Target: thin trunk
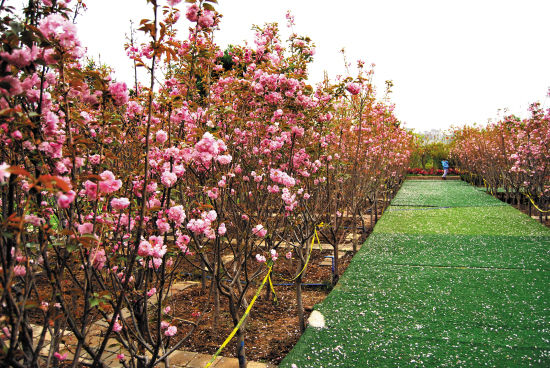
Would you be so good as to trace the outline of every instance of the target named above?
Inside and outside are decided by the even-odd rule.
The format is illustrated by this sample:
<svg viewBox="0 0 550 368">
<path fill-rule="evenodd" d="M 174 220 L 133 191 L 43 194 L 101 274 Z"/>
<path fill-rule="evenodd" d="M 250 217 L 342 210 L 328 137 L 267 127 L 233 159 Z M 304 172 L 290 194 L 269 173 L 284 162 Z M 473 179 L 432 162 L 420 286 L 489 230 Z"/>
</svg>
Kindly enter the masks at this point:
<svg viewBox="0 0 550 368">
<path fill-rule="evenodd" d="M 206 265 L 204 261 L 201 256 L 201 288 L 202 292 L 205 292 L 206 290 Z"/>
<path fill-rule="evenodd" d="M 265 290 L 264 299 L 267 301 L 269 301 L 271 297 L 271 289 L 270 287 L 266 287 Z"/>
<path fill-rule="evenodd" d="M 213 329 L 214 335 L 217 335 L 219 329 L 220 311 L 220 294 L 217 286 L 213 284 L 214 298 L 214 314 Z"/>
<path fill-rule="evenodd" d="M 302 276 L 304 275 L 300 275 L 295 281 L 296 295 L 297 307 L 297 311 L 299 322 L 299 326 L 300 330 L 302 333 L 304 332 L 306 327 L 305 320 L 303 304 L 302 291 Z M 298 267 L 298 273 L 301 269 L 301 267 Z"/>
<path fill-rule="evenodd" d="M 338 282 L 339 276 L 339 246 L 336 242 L 333 248 L 333 270 L 332 275 L 333 273 L 332 280 L 332 285 L 334 286 Z"/>
<path fill-rule="evenodd" d="M 370 227 L 372 230 L 374 226 L 374 222 L 373 209 L 374 207 L 371 205 L 370 212 Z"/>
<path fill-rule="evenodd" d="M 244 333 L 242 329 L 238 329 L 237 332 L 237 355 L 239 363 L 239 368 L 246 368 L 247 366 L 247 358 L 246 358 Z"/>
<path fill-rule="evenodd" d="M 237 335 L 236 343 L 237 345 L 237 356 L 239 363 L 239 368 L 246 368 L 247 364 L 247 361 L 245 347 L 245 332 L 243 326 L 237 330 L 236 336 Z M 234 296 L 232 293 L 228 298 L 229 304 L 229 308 L 232 319 L 234 326 L 237 326 L 239 322 L 238 307 L 235 302 Z"/>
<path fill-rule="evenodd" d="M 352 242 L 353 254 L 356 254 L 357 252 L 357 239 L 356 237 L 358 233 L 357 222 L 357 211 L 355 210 L 353 214 L 352 220 L 353 222 L 353 227 Z"/>
</svg>

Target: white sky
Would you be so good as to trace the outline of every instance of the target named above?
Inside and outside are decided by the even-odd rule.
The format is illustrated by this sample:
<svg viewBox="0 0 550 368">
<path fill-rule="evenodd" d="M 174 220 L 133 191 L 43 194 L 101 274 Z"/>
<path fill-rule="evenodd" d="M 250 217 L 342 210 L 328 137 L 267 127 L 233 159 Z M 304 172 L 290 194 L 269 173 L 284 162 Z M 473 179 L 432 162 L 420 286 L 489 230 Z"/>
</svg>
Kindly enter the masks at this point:
<svg viewBox="0 0 550 368">
<path fill-rule="evenodd" d="M 497 110 L 507 108 L 509 112 L 524 116 L 530 102 L 541 101 L 546 107 L 550 107 L 550 99 L 546 97 L 550 83 L 550 48 L 548 44 L 548 18 L 550 11 L 550 0 L 367 0 L 363 1 L 341 0 L 337 1 L 311 0 L 219 0 L 217 8 L 223 15 L 221 30 L 217 32 L 216 39 L 221 46 L 253 41 L 252 25 L 276 21 L 287 37 L 285 14 L 289 9 L 295 17 L 297 34 L 311 36 L 315 43 L 317 52 L 310 73 L 312 83 L 321 80 L 325 69 L 331 78 L 344 73 L 344 63 L 339 50 L 345 47 L 348 60 L 354 64 L 357 59 L 376 64 L 375 78 L 381 98 L 385 80 L 392 79 L 395 85 L 392 96 L 398 118 L 408 127 L 420 131 L 432 129 L 446 129 L 452 125 L 486 123 L 489 118 L 497 119 Z M 89 10 L 79 18 L 79 36 L 91 56 L 101 55 L 101 61 L 114 67 L 117 79 L 130 82 L 132 78 L 131 64 L 126 57 L 123 47 L 131 18 L 137 25 L 140 19 L 152 17 L 145 0 L 85 0 Z M 188 23 L 183 13 L 179 28 L 186 31 Z M 179 7 L 185 12 L 186 5 L 183 1 Z"/>
</svg>

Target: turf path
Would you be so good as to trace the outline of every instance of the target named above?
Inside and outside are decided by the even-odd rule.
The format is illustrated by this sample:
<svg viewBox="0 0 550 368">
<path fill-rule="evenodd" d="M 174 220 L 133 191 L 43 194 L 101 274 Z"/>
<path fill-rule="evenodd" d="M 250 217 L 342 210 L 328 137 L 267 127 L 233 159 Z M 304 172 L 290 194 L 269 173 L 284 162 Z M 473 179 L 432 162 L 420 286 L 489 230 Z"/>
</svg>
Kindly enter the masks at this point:
<svg viewBox="0 0 550 368">
<path fill-rule="evenodd" d="M 352 262 L 336 287 L 316 309 L 324 315 L 327 327 L 322 329 L 308 328 L 295 347 L 279 367 L 340 367 L 419 366 L 442 367 L 479 367 L 550 366 L 550 230 L 513 208 L 462 182 L 454 181 L 406 181 L 400 191 Z"/>
</svg>

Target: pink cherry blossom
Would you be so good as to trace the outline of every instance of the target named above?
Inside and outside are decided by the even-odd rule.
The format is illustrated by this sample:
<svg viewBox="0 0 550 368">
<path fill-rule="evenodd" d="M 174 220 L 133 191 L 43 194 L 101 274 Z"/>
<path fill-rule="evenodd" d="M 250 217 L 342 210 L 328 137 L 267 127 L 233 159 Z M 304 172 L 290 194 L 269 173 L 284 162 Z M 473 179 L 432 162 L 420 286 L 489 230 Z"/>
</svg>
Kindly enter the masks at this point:
<svg viewBox="0 0 550 368">
<path fill-rule="evenodd" d="M 232 156 L 230 155 L 220 155 L 217 157 L 217 161 L 222 165 L 226 165 L 232 162 Z"/>
<path fill-rule="evenodd" d="M 218 228 L 218 233 L 220 236 L 224 236 L 225 235 L 227 230 L 225 224 L 226 223 L 221 223 Z"/>
<path fill-rule="evenodd" d="M 114 209 L 118 210 L 122 210 L 127 208 L 130 204 L 130 202 L 128 198 L 122 197 L 120 198 L 113 198 L 111 201 L 111 205 Z"/>
<path fill-rule="evenodd" d="M 26 267 L 23 265 L 18 265 L 14 266 L 14 274 L 17 276 L 25 276 L 26 274 Z"/>
<path fill-rule="evenodd" d="M 213 26 L 214 24 L 214 13 L 208 10 L 203 10 L 203 13 L 199 16 L 198 21 L 199 25 L 204 28 L 208 28 Z"/>
<path fill-rule="evenodd" d="M 4 183 L 5 182 L 7 178 L 9 178 L 11 174 L 8 170 L 10 167 L 10 165 L 9 165 L 4 162 L 0 166 L 0 183 Z"/>
<path fill-rule="evenodd" d="M 69 208 L 71 204 L 74 200 L 76 196 L 76 194 L 74 191 L 70 190 L 69 192 L 65 193 L 59 193 L 58 197 L 57 202 L 60 208 L 65 208 L 63 209 Z"/>
<path fill-rule="evenodd" d="M 264 225 L 258 224 L 252 229 L 252 233 L 257 236 L 262 237 L 263 237 L 267 234 L 267 230 L 262 226 Z"/>
<path fill-rule="evenodd" d="M 166 336 L 171 337 L 175 335 L 176 335 L 177 331 L 177 327 L 175 326 L 169 326 L 164 333 Z"/>
<path fill-rule="evenodd" d="M 12 137 L 17 140 L 21 140 L 23 138 L 22 133 L 18 130 L 16 130 L 11 133 L 11 135 Z"/>
<path fill-rule="evenodd" d="M 86 234 L 91 234 L 93 231 L 93 224 L 89 222 L 85 222 L 87 223 L 80 224 L 77 226 L 79 233 L 83 235 Z"/>
<path fill-rule="evenodd" d="M 116 180 L 114 175 L 111 171 L 107 170 L 100 174 L 102 181 L 99 182 L 99 188 L 100 192 L 109 194 L 114 192 L 120 189 L 122 185 L 122 181 L 118 179 L 117 178 Z"/>
<path fill-rule="evenodd" d="M 163 130 L 160 130 L 156 132 L 156 141 L 160 144 L 162 144 L 166 142 L 168 138 L 168 134 Z"/>
<path fill-rule="evenodd" d="M 55 351 L 54 356 L 57 360 L 62 361 L 66 360 L 68 356 L 68 353 L 66 353 L 60 354 L 59 352 L 56 352 Z"/>
<path fill-rule="evenodd" d="M 115 103 L 115 105 L 120 106 L 127 104 L 129 100 L 129 93 L 127 89 L 126 83 L 122 82 L 118 82 L 111 84 L 109 87 L 109 91 Z"/>
<path fill-rule="evenodd" d="M 215 210 L 210 210 L 207 214 L 206 212 L 205 218 L 209 220 L 211 222 L 215 221 L 217 218 L 217 214 Z"/>
<path fill-rule="evenodd" d="M 161 176 L 161 183 L 167 187 L 171 187 L 176 183 L 177 179 L 177 175 L 174 173 L 168 171 L 164 171 Z"/>
<path fill-rule="evenodd" d="M 10 64 L 14 65 L 19 68 L 22 68 L 27 66 L 38 57 L 39 51 L 38 47 L 34 46 L 30 48 L 26 46 L 20 49 L 14 49 L 11 53 L 5 52 L 0 52 L 0 57 L 6 61 Z"/>
<path fill-rule="evenodd" d="M 113 326 L 113 331 L 115 332 L 119 332 L 121 331 L 123 327 L 122 326 L 118 320 L 118 317 Z"/>
<path fill-rule="evenodd" d="M 151 244 L 147 241 L 146 240 L 142 240 L 139 245 L 138 250 L 138 255 L 143 257 L 150 256 L 151 256 L 153 252 L 153 248 Z"/>
<path fill-rule="evenodd" d="M 198 4 L 193 4 L 188 7 L 186 14 L 187 19 L 192 22 L 197 22 L 198 18 L 198 13 L 199 9 L 197 5 Z"/>
<path fill-rule="evenodd" d="M 176 224 L 181 225 L 184 221 L 186 217 L 186 215 L 182 205 L 177 205 L 179 206 L 174 206 L 169 209 L 168 212 L 168 217 L 170 220 L 175 222 Z"/>
<path fill-rule="evenodd" d="M 77 38 L 76 31 L 76 26 L 60 14 L 56 13 L 52 13 L 40 21 L 39 25 L 39 29 L 46 38 L 51 41 L 55 40 L 65 50 L 71 53 L 75 57 L 82 57 L 83 51 L 80 47 L 80 42 Z M 56 60 L 47 60 L 49 63 Z"/>
<path fill-rule="evenodd" d="M 346 90 L 352 94 L 352 95 L 356 95 L 361 91 L 361 87 L 359 84 L 355 83 L 350 83 L 346 84 Z"/>
<path fill-rule="evenodd" d="M 91 200 L 95 200 L 97 197 L 97 184 L 94 183 L 89 180 L 88 180 L 84 182 L 84 185 L 85 189 L 84 194 Z"/>
<path fill-rule="evenodd" d="M 107 260 L 104 249 L 93 249 L 91 253 L 90 254 L 90 261 L 92 262 L 92 266 L 96 269 L 101 271 L 104 267 Z"/>
<path fill-rule="evenodd" d="M 150 297 L 156 293 L 157 291 L 155 287 L 151 288 L 147 293 L 147 296 Z"/>
</svg>

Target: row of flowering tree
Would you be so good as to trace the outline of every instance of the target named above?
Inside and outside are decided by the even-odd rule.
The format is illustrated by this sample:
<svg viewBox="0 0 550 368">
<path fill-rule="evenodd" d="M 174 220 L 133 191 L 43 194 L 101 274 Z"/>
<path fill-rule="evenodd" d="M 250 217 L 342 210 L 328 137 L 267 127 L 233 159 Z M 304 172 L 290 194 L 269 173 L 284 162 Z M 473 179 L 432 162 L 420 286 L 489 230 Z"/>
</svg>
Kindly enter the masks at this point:
<svg viewBox="0 0 550 368">
<path fill-rule="evenodd" d="M 454 132 L 454 140 L 451 154 L 459 163 L 461 172 L 470 180 L 486 186 L 491 193 L 496 193 L 500 187 L 504 189 L 506 199 L 514 199 L 518 204 L 524 196 L 542 210 L 547 207 L 550 199 L 550 109 L 544 110 L 539 103 L 534 103 L 529 107 L 530 118 L 521 119 L 513 115 L 505 117 L 501 120 L 486 127 L 465 127 Z"/>
<path fill-rule="evenodd" d="M 169 355 L 182 346 L 201 323 L 204 313 L 198 313 L 195 320 L 182 320 L 173 314 L 168 291 L 183 267 L 194 267 L 209 283 L 215 321 L 219 316 L 221 302 L 226 304 L 236 327 L 249 301 L 249 296 L 267 272 L 276 272 L 278 256 L 297 259 L 295 285 L 300 327 L 305 328 L 301 293 L 303 270 L 308 258 L 308 243 L 316 231 L 333 246 L 336 259 L 340 242 L 350 232 L 359 232 L 366 208 L 376 212 L 376 203 L 391 194 L 400 184 L 410 156 L 411 136 L 401 128 L 393 113 L 393 107 L 376 100 L 371 71 L 359 63 L 358 75 L 332 83 L 328 80 L 314 88 L 307 83 L 307 67 L 314 55 L 312 40 L 292 34 L 285 46 L 275 23 L 257 28 L 254 46 L 232 46 L 223 50 L 212 40 L 221 16 L 214 10 L 215 1 L 190 1 L 184 13 L 190 25 L 187 39 L 177 40 L 175 26 L 180 16 L 179 0 L 149 1 L 153 17 L 140 23 L 146 42 L 127 44 L 128 54 L 136 66 L 148 70 L 149 80 L 144 85 L 136 80 L 132 88 L 111 78 L 110 70 L 85 61 L 76 27 L 71 21 L 83 5 L 65 0 L 29 0 L 23 15 L 17 16 L 6 0 L 1 2 L 0 132 L 3 142 L 0 154 L 1 203 L 0 266 L 0 360 L 12 367 L 56 366 L 64 359 L 75 368 L 83 358 L 94 367 L 106 366 L 101 356 L 114 338 L 122 348 L 118 358 L 126 367 L 150 367 L 169 362 Z M 236 335 L 240 367 L 246 366 L 245 329 L 242 325 Z M 74 336 L 74 344 L 68 352 L 59 351 L 61 338 L 67 330 Z M 98 320 L 108 321 L 99 338 L 90 339 Z"/>
</svg>

